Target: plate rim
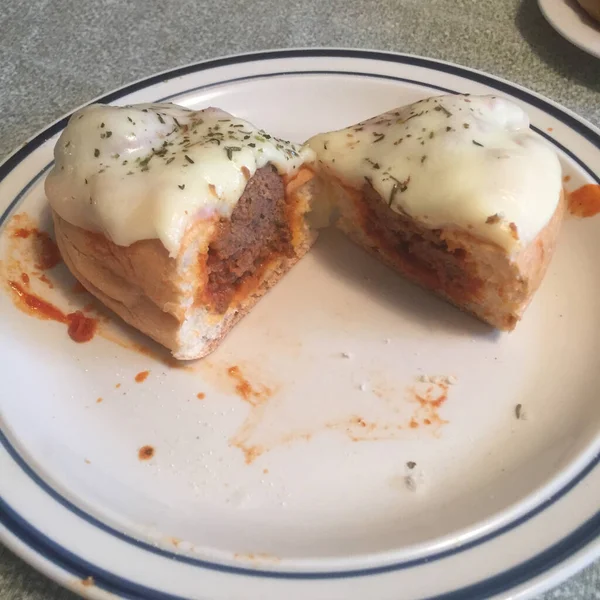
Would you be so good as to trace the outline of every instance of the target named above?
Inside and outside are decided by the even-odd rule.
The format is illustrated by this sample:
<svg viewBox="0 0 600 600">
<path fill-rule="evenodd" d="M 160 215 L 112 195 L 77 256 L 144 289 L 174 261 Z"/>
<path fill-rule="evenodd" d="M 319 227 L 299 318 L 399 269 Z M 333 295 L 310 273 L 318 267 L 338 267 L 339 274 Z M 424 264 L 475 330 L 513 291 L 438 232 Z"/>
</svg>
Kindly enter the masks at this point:
<svg viewBox="0 0 600 600">
<path fill-rule="evenodd" d="M 76 110 L 95 102 L 111 102 L 123 96 L 176 77 L 225 66 L 277 59 L 338 57 L 343 58 L 363 59 L 421 66 L 439 71 L 440 64 L 449 67 L 443 71 L 482 83 L 503 91 L 502 86 L 515 97 L 515 91 L 526 97 L 527 101 L 551 116 L 565 122 L 564 116 L 570 117 L 568 126 L 587 139 L 598 148 L 600 144 L 600 129 L 572 111 L 541 95 L 524 87 L 488 73 L 453 63 L 409 54 L 345 48 L 319 48 L 297 49 L 266 50 L 258 52 L 235 54 L 188 64 L 183 66 L 165 70 L 117 88 L 86 103 L 56 120 L 32 136 L 23 144 L 10 153 L 0 165 L 0 182 L 13 171 L 16 166 L 63 128 L 67 120 Z M 565 487 L 572 488 L 588 473 L 594 470 L 600 460 L 600 453 L 577 475 Z M 593 521 L 596 528 L 592 538 L 575 549 L 581 552 L 600 537 L 600 510 L 588 522 Z M 274 572 L 237 568 L 233 570 L 260 577 L 272 576 Z M 447 599 L 462 597 L 454 594 L 466 593 L 466 588 L 435 597 Z M 473 585 L 478 585 L 495 578 L 504 576 L 523 564 Z M 156 590 L 147 590 L 152 592 L 154 598 L 179 598 L 175 596 L 163 595 Z M 600 178 L 578 160 L 588 173 L 600 183 Z M 15 200 L 6 207 L 5 215 L 10 213 L 15 204 Z M 537 131 L 560 146 L 558 142 L 542 131 Z M 336 576 L 347 577 L 349 571 L 340 571 Z M 0 524 L 4 512 L 0 497 Z M 4 434 L 0 431 L 0 441 L 5 448 Z M 376 573 L 379 569 L 393 570 L 390 566 L 375 568 Z M 299 572 L 300 578 L 305 578 L 309 573 Z M 505 591 L 516 587 L 513 585 L 499 591 Z M 26 544 L 27 548 L 37 554 L 30 545 Z M 526 578 L 525 582 L 535 578 L 535 574 L 531 577 Z M 226 81 L 220 81 L 213 85 L 222 85 Z M 477 541 L 481 542 L 487 536 L 481 536 Z M 327 573 L 317 573 L 320 579 Z M 544 573 L 550 572 L 553 567 L 549 567 Z M 369 573 L 362 573 L 355 576 L 363 576 Z M 561 118 L 552 113 L 560 113 Z M 548 111 L 548 107 L 552 107 L 553 111 Z M 566 154 L 572 154 L 565 148 Z M 578 126 L 572 127 L 573 121 Z M 535 556 L 542 556 L 546 551 Z M 269 73 L 263 77 L 273 76 Z M 563 539 L 571 538 L 571 534 Z M 369 572 L 374 569 L 364 569 Z M 590 561 L 595 557 L 591 556 Z"/>
<path fill-rule="evenodd" d="M 598 32 L 599 38 L 598 45 L 598 49 L 595 48 L 577 38 L 569 29 L 565 29 L 552 14 L 550 9 L 554 6 L 551 0 L 538 0 L 538 4 L 540 11 L 548 23 L 561 37 L 576 47 L 590 55 L 600 59 L 600 31 Z M 584 13 L 583 8 L 574 7 L 573 11 L 578 10 Z M 585 24 L 581 25 L 587 29 L 589 26 Z M 586 14 L 585 16 L 591 20 L 591 17 Z M 567 7 L 571 10 L 570 6 Z M 562 0 L 566 4 L 565 0 Z"/>
</svg>

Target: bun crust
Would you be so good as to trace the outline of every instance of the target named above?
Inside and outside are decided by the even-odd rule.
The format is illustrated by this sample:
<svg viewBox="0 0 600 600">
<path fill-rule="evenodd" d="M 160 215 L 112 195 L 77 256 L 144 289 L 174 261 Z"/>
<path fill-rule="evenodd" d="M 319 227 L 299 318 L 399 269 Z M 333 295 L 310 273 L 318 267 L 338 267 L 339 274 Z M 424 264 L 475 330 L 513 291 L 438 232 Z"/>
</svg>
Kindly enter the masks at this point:
<svg viewBox="0 0 600 600">
<path fill-rule="evenodd" d="M 312 173 L 305 168 L 296 178 L 286 182 L 286 201 L 290 207 L 290 226 L 292 233 L 293 254 L 287 256 L 275 254 L 262 264 L 255 274 L 238 288 L 234 299 L 222 314 L 199 301 L 207 282 L 206 264 L 211 238 L 217 228 L 216 219 L 199 221 L 187 232 L 178 257 L 172 258 L 159 240 L 143 240 L 128 246 L 118 246 L 102 234 L 91 232 L 70 224 L 53 211 L 53 217 L 57 244 L 68 268 L 86 289 L 126 322 L 169 349 L 175 358 L 185 360 L 201 358 L 213 351 L 228 332 L 256 303 L 310 248 L 316 239 L 316 234 L 305 221 L 304 216 L 309 210 L 312 197 Z"/>
<path fill-rule="evenodd" d="M 436 293 L 456 306 L 498 329 L 508 331 L 514 329 L 543 279 L 555 248 L 559 231 L 565 212 L 566 202 L 563 194 L 552 218 L 532 242 L 511 256 L 500 246 L 476 237 L 468 231 L 452 226 L 439 229 L 429 229 L 405 215 L 395 214 L 370 188 L 359 191 L 343 186 L 339 181 L 330 179 L 327 184 L 340 214 L 337 225 L 350 239 L 409 280 Z M 378 209 L 372 210 L 375 201 Z"/>
</svg>

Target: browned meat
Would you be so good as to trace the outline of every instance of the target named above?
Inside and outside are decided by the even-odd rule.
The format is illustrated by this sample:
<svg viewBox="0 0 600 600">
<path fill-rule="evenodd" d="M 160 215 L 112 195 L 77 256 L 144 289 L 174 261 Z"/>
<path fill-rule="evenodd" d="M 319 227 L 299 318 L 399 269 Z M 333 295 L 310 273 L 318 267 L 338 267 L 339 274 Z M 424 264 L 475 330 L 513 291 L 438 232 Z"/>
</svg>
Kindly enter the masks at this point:
<svg viewBox="0 0 600 600">
<path fill-rule="evenodd" d="M 377 240 L 382 248 L 392 252 L 403 265 L 403 269 L 409 272 L 425 285 L 445 292 L 457 301 L 473 300 L 483 283 L 474 260 L 470 256 L 468 247 L 460 247 L 455 240 L 446 239 L 440 230 L 426 228 L 407 216 L 396 213 L 385 203 L 371 185 L 364 186 L 364 202 L 361 208 L 364 229 L 367 234 Z"/>
<path fill-rule="evenodd" d="M 281 177 L 272 166 L 267 166 L 258 170 L 249 181 L 230 218 L 221 220 L 209 249 L 207 262 L 208 280 L 204 295 L 216 312 L 223 313 L 228 307 L 237 289 L 253 275 L 259 273 L 262 267 L 275 256 L 285 256 L 290 257 L 294 255 L 283 181 Z"/>
</svg>

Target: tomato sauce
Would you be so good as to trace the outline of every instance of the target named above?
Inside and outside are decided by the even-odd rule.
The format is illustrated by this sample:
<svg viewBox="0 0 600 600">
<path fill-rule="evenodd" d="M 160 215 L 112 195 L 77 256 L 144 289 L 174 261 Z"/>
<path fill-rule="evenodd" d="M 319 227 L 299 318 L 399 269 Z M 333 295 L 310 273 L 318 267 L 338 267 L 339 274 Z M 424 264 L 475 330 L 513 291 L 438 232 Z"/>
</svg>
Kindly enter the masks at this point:
<svg viewBox="0 0 600 600">
<path fill-rule="evenodd" d="M 145 381 L 147 378 L 150 372 L 146 370 L 139 373 L 135 376 L 135 380 L 137 383 L 141 383 Z"/>
<path fill-rule="evenodd" d="M 12 236 L 16 238 L 27 239 L 34 235 L 34 246 L 35 268 L 42 270 L 48 270 L 54 268 L 61 260 L 60 252 L 55 242 L 47 232 L 41 231 L 36 228 L 18 228 L 13 232 Z"/>
<path fill-rule="evenodd" d="M 97 328 L 97 320 L 86 316 L 80 311 L 66 314 L 55 306 L 33 294 L 26 291 L 21 284 L 10 280 L 9 285 L 17 297 L 22 306 L 27 309 L 29 313 L 39 318 L 45 320 L 53 320 L 67 325 L 69 335 L 73 341 L 80 343 L 90 341 L 95 335 Z"/>
<path fill-rule="evenodd" d="M 152 446 L 148 445 L 141 447 L 138 452 L 138 458 L 141 460 L 147 460 L 151 459 L 154 455 L 155 454 L 155 450 Z"/>
<path fill-rule="evenodd" d="M 568 200 L 569 211 L 572 215 L 580 217 L 590 217 L 600 213 L 600 185 L 596 184 L 587 184 L 569 193 Z"/>
</svg>

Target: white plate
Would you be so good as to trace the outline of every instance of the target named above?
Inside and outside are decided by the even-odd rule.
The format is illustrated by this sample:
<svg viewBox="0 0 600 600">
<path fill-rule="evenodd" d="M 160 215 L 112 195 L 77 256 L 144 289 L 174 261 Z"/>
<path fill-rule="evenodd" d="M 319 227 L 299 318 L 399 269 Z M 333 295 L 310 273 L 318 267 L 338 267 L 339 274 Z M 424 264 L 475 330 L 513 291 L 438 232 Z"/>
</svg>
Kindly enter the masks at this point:
<svg viewBox="0 0 600 600">
<path fill-rule="evenodd" d="M 62 324 L 37 320 L 17 310 L 8 293 L 0 292 L 0 351 L 2 358 L 0 477 L 1 540 L 46 574 L 87 597 L 251 599 L 355 599 L 523 597 L 551 586 L 600 554 L 599 315 L 600 219 L 569 220 L 548 275 L 519 328 L 511 335 L 491 333 L 487 327 L 405 282 L 336 234 L 325 233 L 313 251 L 243 320 L 213 356 L 188 370 L 176 369 L 101 337 L 81 346 L 70 341 Z M 540 135 L 557 148 L 572 187 L 599 180 L 598 130 L 555 104 L 510 83 L 462 67 L 411 56 L 344 50 L 297 50 L 232 57 L 185 67 L 130 85 L 100 100 L 120 104 L 168 99 L 191 107 L 217 105 L 285 138 L 301 140 L 320 130 L 340 127 L 425 96 L 450 91 L 505 94 L 523 105 Z M 2 167 L 0 259 L 25 242 L 8 236 L 14 214 L 26 213 L 45 224 L 48 213 L 41 182 L 51 165 L 53 145 L 66 121 L 61 119 L 16 152 Z M 443 406 L 420 408 L 412 390 L 420 376 L 456 376 Z M 79 307 L 90 300 L 73 294 L 71 277 L 60 266 L 48 273 L 56 285 L 52 291 L 32 276 L 32 285 L 61 307 Z M 227 370 L 236 364 L 261 398 L 241 399 Z M 156 450 L 153 459 L 140 462 L 137 450 L 148 444 Z M 136 336 L 115 322 L 113 335 Z M 515 405 L 522 404 L 527 420 L 515 418 Z M 144 383 L 135 383 L 136 373 L 151 371 Z M 443 391 L 433 384 L 431 400 Z"/>
<path fill-rule="evenodd" d="M 547 20 L 560 35 L 581 49 L 595 56 L 600 58 L 600 24 L 596 23 L 581 7 L 576 0 L 537 0 L 541 10 Z"/>
</svg>

